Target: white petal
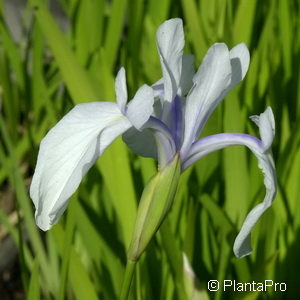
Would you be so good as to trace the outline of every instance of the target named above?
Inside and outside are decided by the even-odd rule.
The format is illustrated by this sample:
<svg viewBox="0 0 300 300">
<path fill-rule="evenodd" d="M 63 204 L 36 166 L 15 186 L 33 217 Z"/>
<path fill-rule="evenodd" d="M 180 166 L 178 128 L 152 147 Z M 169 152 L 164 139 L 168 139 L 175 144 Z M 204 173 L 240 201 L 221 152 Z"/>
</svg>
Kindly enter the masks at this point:
<svg viewBox="0 0 300 300">
<path fill-rule="evenodd" d="M 38 226 L 43 230 L 47 230 L 56 223 L 66 207 L 69 199 L 79 185 L 81 180 L 96 160 L 113 140 L 132 126 L 128 120 L 121 113 L 116 103 L 104 102 L 94 102 L 75 106 L 70 112 L 51 129 L 42 141 L 40 146 L 37 163 L 30 189 L 30 195 L 34 203 L 36 210 L 36 221 Z"/>
<path fill-rule="evenodd" d="M 191 88 L 193 84 L 193 77 L 195 73 L 194 62 L 194 56 L 191 54 L 184 54 L 182 58 L 182 68 L 179 86 L 178 94 L 182 96 L 186 95 Z"/>
<path fill-rule="evenodd" d="M 249 66 L 250 58 L 249 52 L 245 44 L 241 43 L 230 50 L 229 57 L 230 64 L 228 64 L 228 50 L 225 44 L 214 44 L 209 50 L 203 62 L 193 80 L 195 85 L 188 97 L 186 104 L 189 108 L 186 114 L 186 128 L 183 152 L 186 153 L 189 144 L 199 135 L 211 114 L 216 107 L 229 91 L 239 83 L 245 76 Z M 212 88 L 215 88 L 215 93 L 209 96 L 209 92 L 205 91 L 206 86 L 202 83 L 204 82 L 210 83 L 211 80 Z M 197 117 L 192 118 L 198 120 L 193 122 L 189 121 L 192 110 Z M 194 98 L 198 99 L 198 108 L 189 102 L 195 101 Z M 222 72 L 222 63 L 224 67 Z M 216 85 L 212 85 L 215 81 Z"/>
<path fill-rule="evenodd" d="M 235 240 L 233 250 L 235 255 L 240 258 L 244 256 L 248 255 L 252 252 L 251 245 L 251 232 L 255 225 L 263 214 L 271 205 L 274 199 L 275 199 L 277 187 L 275 166 L 274 165 L 273 159 L 270 153 L 265 154 L 259 153 L 254 152 L 259 160 L 259 166 L 262 170 L 264 174 L 264 182 L 266 189 L 266 194 L 263 202 L 254 207 L 247 216 L 238 235 Z"/>
<path fill-rule="evenodd" d="M 153 157 L 158 159 L 159 167 L 163 167 L 169 163 L 173 159 L 176 152 L 176 147 L 175 142 L 171 133 L 168 127 L 160 120 L 151 116 L 147 123 L 143 126 L 143 130 L 141 132 L 137 131 L 133 128 L 129 130 L 123 135 L 123 139 L 127 144 L 134 152 L 147 157 Z"/>
<path fill-rule="evenodd" d="M 276 195 L 277 185 L 275 166 L 270 149 L 275 133 L 275 122 L 272 110 L 269 106 L 260 116 L 254 116 L 250 118 L 259 126 L 262 143 L 262 150 L 251 149 L 257 157 L 259 161 L 259 166 L 262 170 L 264 174 L 264 182 L 266 189 L 266 194 L 263 202 L 253 208 L 246 218 L 234 244 L 234 252 L 237 257 L 242 257 L 251 253 L 252 251 L 250 244 L 251 242 L 251 231 L 261 216 L 272 203 Z"/>
<path fill-rule="evenodd" d="M 127 131 L 122 135 L 123 140 L 132 151 L 137 154 L 144 157 L 148 157 L 157 158 L 157 154 L 156 143 L 153 134 L 148 130 L 150 129 L 144 129 L 143 131 L 139 131 L 133 127 Z"/>
<path fill-rule="evenodd" d="M 217 104 L 219 99 L 230 84 L 231 76 L 231 67 L 229 53 L 227 46 L 222 43 L 216 43 L 208 51 L 199 69 L 193 78 L 194 86 L 190 92 L 186 100 L 185 121 L 185 125 L 184 140 L 182 148 L 183 153 L 187 151 L 190 145 L 198 134 L 199 128 L 202 128 L 211 112 Z"/>
<path fill-rule="evenodd" d="M 122 113 L 125 114 L 125 109 L 128 97 L 127 91 L 126 80 L 126 76 L 125 69 L 122 67 L 119 71 L 116 77 L 115 82 L 115 89 L 117 101 L 117 103 Z"/>
<path fill-rule="evenodd" d="M 175 96 L 178 89 L 181 76 L 182 60 L 182 54 L 184 46 L 184 37 L 182 21 L 181 19 L 176 18 L 164 22 L 159 28 L 157 32 L 157 43 L 163 74 L 164 81 L 164 85 L 165 101 L 171 102 Z"/>
<path fill-rule="evenodd" d="M 264 143 L 255 137 L 247 134 L 235 133 L 222 133 L 204 137 L 193 144 L 189 151 L 186 159 L 182 163 L 182 170 L 184 170 L 199 159 L 212 152 L 229 146 L 238 145 L 245 145 L 254 153 L 258 160 L 258 164 L 264 175 L 264 184 L 266 188 L 266 194 L 263 202 L 254 207 L 245 220 L 241 229 L 235 241 L 233 249 L 236 256 L 238 257 L 242 257 L 251 253 L 252 251 L 250 243 L 251 243 L 251 232 L 261 216 L 272 203 L 275 198 L 277 187 L 276 173 L 272 155 L 270 149 L 266 150 Z M 259 119 L 260 132 L 262 127 L 265 127 L 265 135 L 269 136 L 273 134 L 274 126 L 267 126 Z M 272 112 L 270 108 L 269 108 L 259 117 L 267 119 L 267 117 L 274 121 Z"/>
<path fill-rule="evenodd" d="M 157 98 L 157 97 L 161 99 L 162 96 L 163 98 L 164 92 L 164 79 L 162 78 L 160 79 L 151 86 L 153 89 L 154 93 L 154 97 Z M 163 100 L 162 103 L 163 105 Z"/>
<path fill-rule="evenodd" d="M 134 97 L 129 103 L 127 108 L 126 115 L 135 128 L 140 129 L 149 118 L 153 111 L 153 104 L 154 100 L 153 89 L 147 85 L 143 85 L 137 92 Z"/>
<path fill-rule="evenodd" d="M 269 149 L 273 141 L 275 133 L 275 122 L 273 113 L 271 108 L 269 106 L 265 111 L 265 112 L 259 115 L 251 116 L 250 119 L 254 122 L 255 122 L 258 127 L 259 125 L 260 134 L 265 150 Z"/>
<path fill-rule="evenodd" d="M 242 81 L 246 74 L 249 66 L 250 60 L 250 56 L 249 51 L 247 47 L 244 43 L 241 43 L 236 46 L 230 50 L 230 59 L 232 70 L 232 74 L 231 81 L 230 85 L 228 89 L 229 90 L 236 86 L 240 81 Z"/>
</svg>

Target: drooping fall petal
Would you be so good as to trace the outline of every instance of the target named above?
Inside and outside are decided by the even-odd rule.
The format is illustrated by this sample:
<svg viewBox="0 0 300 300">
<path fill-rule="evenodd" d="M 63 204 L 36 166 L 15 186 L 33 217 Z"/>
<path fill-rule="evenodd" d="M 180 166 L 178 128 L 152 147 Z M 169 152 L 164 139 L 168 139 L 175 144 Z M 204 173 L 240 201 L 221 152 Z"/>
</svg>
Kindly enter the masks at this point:
<svg viewBox="0 0 300 300">
<path fill-rule="evenodd" d="M 70 197 L 74 193 L 83 177 L 94 163 L 95 161 L 113 141 L 117 137 L 133 125 L 122 115 L 118 107 L 115 103 L 105 102 L 93 102 L 77 105 L 61 120 L 52 128 L 44 138 L 41 143 L 39 151 L 37 164 L 30 189 L 30 195 L 34 203 L 36 210 L 36 221 L 38 226 L 43 230 L 47 230 L 58 221 L 66 206 Z"/>
<path fill-rule="evenodd" d="M 201 139 L 194 143 L 190 150 L 187 158 L 182 167 L 183 170 L 188 167 L 196 161 L 206 155 L 214 151 L 227 147 L 237 145 L 243 145 L 249 148 L 258 159 L 258 165 L 264 175 L 264 183 L 266 190 L 266 194 L 263 202 L 254 207 L 247 216 L 237 237 L 234 244 L 234 252 L 237 257 L 242 257 L 251 253 L 252 250 L 250 245 L 251 241 L 251 232 L 257 222 L 268 207 L 270 207 L 276 195 L 277 185 L 275 167 L 270 149 L 265 147 L 266 144 L 271 145 L 274 135 L 274 118 L 271 108 L 267 108 L 265 112 L 255 117 L 255 122 L 259 125 L 259 129 L 261 134 L 261 140 L 251 135 L 238 133 L 224 133 L 208 136 Z"/>
</svg>

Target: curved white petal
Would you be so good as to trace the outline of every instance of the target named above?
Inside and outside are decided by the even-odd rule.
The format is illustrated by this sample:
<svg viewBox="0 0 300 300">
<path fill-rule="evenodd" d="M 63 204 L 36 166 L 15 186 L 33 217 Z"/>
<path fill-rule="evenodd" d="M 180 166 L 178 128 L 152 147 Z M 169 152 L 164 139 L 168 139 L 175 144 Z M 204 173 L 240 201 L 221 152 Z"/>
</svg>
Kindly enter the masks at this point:
<svg viewBox="0 0 300 300">
<path fill-rule="evenodd" d="M 194 140 L 200 127 L 205 123 L 212 107 L 214 107 L 217 100 L 224 92 L 230 84 L 231 76 L 231 67 L 229 53 L 227 46 L 222 43 L 216 43 L 208 51 L 202 63 L 193 79 L 194 85 L 186 99 L 185 120 L 185 124 L 184 139 L 182 147 L 182 151 L 183 153 L 187 152 L 189 147 Z"/>
<path fill-rule="evenodd" d="M 186 54 L 182 56 L 182 68 L 179 86 L 178 93 L 178 95 L 183 96 L 185 96 L 191 88 L 193 84 L 193 77 L 195 73 L 194 62 L 194 56 L 191 54 Z"/>
<path fill-rule="evenodd" d="M 262 141 L 250 135 L 237 133 L 224 133 L 222 134 L 218 134 L 206 137 L 196 142 L 191 149 L 188 160 L 183 163 L 182 170 L 186 169 L 193 163 L 204 156 L 214 151 L 227 147 L 237 145 L 242 145 L 246 146 L 254 153 L 258 160 L 258 164 L 264 175 L 264 184 L 266 188 L 266 194 L 262 203 L 253 208 L 246 218 L 238 235 L 234 243 L 233 251 L 237 257 L 242 257 L 252 253 L 251 244 L 251 232 L 257 222 L 268 207 L 270 207 L 275 197 L 277 188 L 276 173 L 272 156 L 269 150 L 266 154 Z"/>
<path fill-rule="evenodd" d="M 247 216 L 235 241 L 233 249 L 236 256 L 241 257 L 250 254 L 252 250 L 250 245 L 251 241 L 251 232 L 253 228 L 267 208 L 270 207 L 276 195 L 277 186 L 276 173 L 272 155 L 269 147 L 266 149 L 263 135 L 268 137 L 266 141 L 272 142 L 269 137 L 274 135 L 274 120 L 271 108 L 268 108 L 264 113 L 260 115 L 258 124 L 261 133 L 263 133 L 262 137 L 262 141 L 251 135 L 238 133 L 227 133 L 217 134 L 203 138 L 194 143 L 190 149 L 187 157 L 185 161 L 183 161 L 182 168 L 184 170 L 199 159 L 212 152 L 229 146 L 238 145 L 242 145 L 246 146 L 254 153 L 258 160 L 258 164 L 264 175 L 264 184 L 266 188 L 266 194 L 263 202 L 254 207 Z"/>
<path fill-rule="evenodd" d="M 258 151 L 255 149 L 251 149 L 257 157 L 259 161 L 259 166 L 264 174 L 264 184 L 266 188 L 266 194 L 263 202 L 254 207 L 247 216 L 235 241 L 233 249 L 236 256 L 241 257 L 248 255 L 252 252 L 251 245 L 251 231 L 261 216 L 272 203 L 276 195 L 277 185 L 275 165 L 273 159 L 270 149 L 275 133 L 275 122 L 273 113 L 271 108 L 269 107 L 259 116 L 254 116 L 250 118 L 258 125 L 262 141 L 262 150 Z"/>
<path fill-rule="evenodd" d="M 208 119 L 215 108 L 231 89 L 237 85 L 245 76 L 249 66 L 250 58 L 249 52 L 245 44 L 241 43 L 234 47 L 229 52 L 225 44 L 215 44 L 210 48 L 193 80 L 195 85 L 188 96 L 186 103 L 187 108 L 185 117 L 186 121 L 185 137 L 182 151 L 185 155 L 189 146 L 199 134 L 202 130 Z M 190 116 L 194 116 L 191 120 Z"/>
<path fill-rule="evenodd" d="M 119 71 L 116 77 L 115 82 L 115 88 L 117 103 L 122 113 L 125 114 L 125 109 L 128 98 L 126 82 L 126 76 L 125 69 L 122 67 Z"/>
<path fill-rule="evenodd" d="M 270 153 L 264 154 L 260 153 L 254 153 L 257 157 L 259 161 L 259 167 L 264 174 L 264 184 L 266 188 L 266 194 L 263 202 L 254 207 L 247 216 L 238 235 L 235 240 L 233 250 L 235 255 L 240 258 L 244 256 L 248 255 L 252 252 L 251 243 L 251 231 L 262 215 L 271 205 L 276 195 L 277 186 L 276 177 L 276 173 L 274 164 L 272 156 Z"/>
<path fill-rule="evenodd" d="M 126 111 L 126 115 L 135 128 L 140 129 L 149 118 L 153 111 L 154 96 L 152 88 L 146 85 L 143 85 L 136 93 L 134 97 L 129 103 Z"/>
<path fill-rule="evenodd" d="M 37 164 L 30 188 L 30 195 L 34 203 L 36 210 L 36 224 L 43 230 L 47 230 L 56 223 L 66 207 L 69 199 L 79 185 L 81 180 L 96 160 L 113 140 L 133 125 L 122 115 L 116 103 L 106 102 L 93 102 L 91 103 L 81 104 L 76 106 L 52 128 L 44 138 L 41 143 L 39 151 Z"/>
<path fill-rule="evenodd" d="M 260 116 L 256 115 L 250 117 L 251 120 L 256 123 L 257 126 L 259 127 L 260 133 L 261 138 L 265 149 L 268 150 L 270 147 L 273 141 L 275 133 L 275 122 L 273 113 L 271 108 L 269 107 L 268 107 L 265 112 L 259 115 Z"/>
<path fill-rule="evenodd" d="M 159 28 L 157 32 L 157 45 L 161 64 L 163 73 L 164 83 L 164 100 L 171 103 L 176 95 L 179 85 L 181 75 L 182 61 L 182 54 L 184 46 L 184 37 L 182 21 L 181 19 L 176 18 L 164 22 Z"/>
<path fill-rule="evenodd" d="M 123 140 L 132 151 L 137 154 L 144 157 L 148 157 L 157 158 L 157 148 L 154 136 L 153 135 L 149 129 L 145 129 L 141 131 L 137 130 L 136 128 L 132 127 L 122 135 Z"/>
</svg>

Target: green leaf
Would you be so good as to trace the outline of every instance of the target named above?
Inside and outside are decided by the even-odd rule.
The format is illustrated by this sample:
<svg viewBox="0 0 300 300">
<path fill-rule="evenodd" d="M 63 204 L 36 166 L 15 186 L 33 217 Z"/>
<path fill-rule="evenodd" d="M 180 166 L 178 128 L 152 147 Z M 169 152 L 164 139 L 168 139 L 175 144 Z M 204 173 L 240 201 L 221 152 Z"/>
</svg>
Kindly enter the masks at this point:
<svg viewBox="0 0 300 300">
<path fill-rule="evenodd" d="M 198 13 L 197 4 L 196 6 L 195 0 L 181 0 L 182 4 L 183 10 L 185 17 L 185 22 L 187 26 L 187 31 L 191 35 L 191 39 L 193 44 L 195 53 L 198 59 L 203 57 L 207 49 L 207 43 L 205 39 L 205 37 L 202 26 L 200 25 L 201 19 Z"/>
<path fill-rule="evenodd" d="M 44 34 L 59 66 L 69 91 L 75 103 L 80 103 L 90 101 L 96 101 L 98 97 L 93 87 L 91 86 L 89 78 L 85 70 L 78 63 L 74 54 L 71 50 L 65 38 L 45 6 L 41 1 L 31 0 L 30 3 L 34 10 L 35 15 Z"/>
<path fill-rule="evenodd" d="M 232 221 L 240 226 L 249 206 L 248 198 L 249 180 L 247 171 L 248 167 L 245 147 L 231 147 L 224 150 L 224 162 L 225 192 L 226 200 L 225 204 L 226 210 Z M 224 132 L 243 132 L 247 121 L 245 110 L 239 107 L 239 103 L 236 91 L 235 89 L 224 102 L 225 107 L 224 122 Z"/>
<path fill-rule="evenodd" d="M 236 43 L 245 42 L 248 46 L 250 43 L 252 35 L 252 31 L 254 27 L 254 24 L 256 8 L 257 0 L 242 0 L 238 2 L 238 7 L 235 18 L 234 22 L 233 33 L 234 39 L 234 43 L 238 44 Z"/>
<path fill-rule="evenodd" d="M 29 288 L 27 296 L 27 299 L 34 300 L 39 300 L 40 298 L 40 284 L 39 267 L 39 263 L 37 257 L 34 261 L 32 270 L 31 271 L 31 275 L 30 279 Z"/>
</svg>

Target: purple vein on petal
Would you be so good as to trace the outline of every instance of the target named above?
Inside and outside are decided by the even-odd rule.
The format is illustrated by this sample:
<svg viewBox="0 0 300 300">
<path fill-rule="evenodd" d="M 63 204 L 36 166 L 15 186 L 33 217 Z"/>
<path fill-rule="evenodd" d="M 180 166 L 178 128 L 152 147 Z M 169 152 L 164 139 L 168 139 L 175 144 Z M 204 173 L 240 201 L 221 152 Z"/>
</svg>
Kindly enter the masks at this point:
<svg viewBox="0 0 300 300">
<path fill-rule="evenodd" d="M 171 110 L 171 120 L 170 129 L 175 142 L 176 148 L 178 150 L 180 148 L 182 136 L 182 127 L 183 125 L 182 120 L 183 118 L 182 113 L 182 109 L 180 97 L 177 94 L 176 96 L 172 103 Z"/>
</svg>

